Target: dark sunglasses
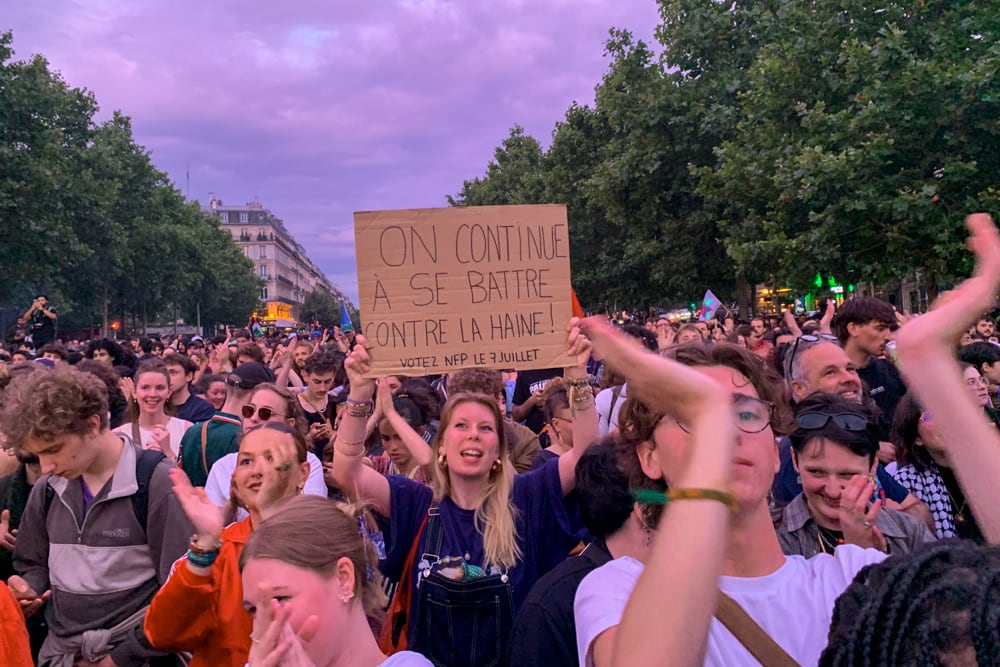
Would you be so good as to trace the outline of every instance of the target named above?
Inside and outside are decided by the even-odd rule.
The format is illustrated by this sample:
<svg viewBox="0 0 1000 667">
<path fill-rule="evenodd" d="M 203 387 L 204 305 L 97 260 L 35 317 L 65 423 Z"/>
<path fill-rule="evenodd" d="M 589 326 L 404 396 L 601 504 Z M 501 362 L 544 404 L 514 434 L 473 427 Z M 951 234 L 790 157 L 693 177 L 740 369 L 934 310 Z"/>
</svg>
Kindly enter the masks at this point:
<svg viewBox="0 0 1000 667">
<path fill-rule="evenodd" d="M 847 413 L 842 413 L 830 414 L 819 412 L 806 412 L 797 416 L 797 423 L 800 428 L 807 430 L 816 430 L 824 428 L 828 422 L 832 420 L 834 424 L 847 431 L 855 432 L 859 432 L 867 430 L 869 423 L 866 418 L 855 414 Z"/>
<path fill-rule="evenodd" d="M 270 408 L 265 406 L 265 407 L 256 408 L 255 406 L 247 404 L 242 407 L 241 411 L 244 418 L 249 419 L 253 417 L 256 412 L 262 421 L 267 421 L 274 415 L 284 418 L 286 416 L 277 413 Z"/>
</svg>

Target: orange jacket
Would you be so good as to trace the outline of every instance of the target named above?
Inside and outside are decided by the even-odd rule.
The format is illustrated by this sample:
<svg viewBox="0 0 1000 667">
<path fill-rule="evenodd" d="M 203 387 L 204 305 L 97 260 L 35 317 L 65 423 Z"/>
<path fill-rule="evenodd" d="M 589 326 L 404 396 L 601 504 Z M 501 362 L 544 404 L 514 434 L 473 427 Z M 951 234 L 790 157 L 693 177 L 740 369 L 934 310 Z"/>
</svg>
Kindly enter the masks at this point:
<svg viewBox="0 0 1000 667">
<path fill-rule="evenodd" d="M 247 662 L 251 644 L 252 618 L 244 607 L 241 575 L 239 569 L 239 557 L 252 532 L 249 518 L 226 527 L 222 534 L 222 546 L 209 576 L 194 575 L 187 566 L 185 557 L 178 560 L 170 577 L 153 599 L 146 615 L 144 628 L 151 645 L 161 650 L 190 652 L 193 656 L 189 667 L 243 667 Z"/>
<path fill-rule="evenodd" d="M 32 658 L 29 637 L 24 617 L 19 604 L 5 583 L 0 580 L 0 664 L 12 667 L 30 667 L 34 664 Z"/>
</svg>

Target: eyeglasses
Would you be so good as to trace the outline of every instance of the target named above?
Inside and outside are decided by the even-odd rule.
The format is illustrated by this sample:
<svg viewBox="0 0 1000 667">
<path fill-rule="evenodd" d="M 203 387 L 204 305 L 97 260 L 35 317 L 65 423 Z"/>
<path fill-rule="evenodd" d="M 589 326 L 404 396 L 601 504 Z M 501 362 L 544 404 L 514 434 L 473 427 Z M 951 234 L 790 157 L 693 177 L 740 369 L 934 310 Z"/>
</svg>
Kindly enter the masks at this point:
<svg viewBox="0 0 1000 667">
<path fill-rule="evenodd" d="M 761 432 L 770 425 L 774 405 L 769 401 L 743 395 L 736 395 L 733 400 L 732 406 L 737 428 L 742 432 L 750 434 Z M 675 419 L 676 423 L 685 433 L 690 433 L 689 426 Z"/>
<path fill-rule="evenodd" d="M 988 386 L 987 381 L 981 376 L 976 376 L 965 379 L 965 381 L 968 386 L 974 388 L 984 386 Z"/>
<path fill-rule="evenodd" d="M 816 335 L 808 334 L 801 335 L 796 338 L 786 362 L 785 371 L 786 369 L 786 379 L 791 380 L 791 372 L 794 367 L 794 360 L 800 343 L 812 344 L 824 341 L 836 343 L 839 345 L 839 339 L 831 334 L 821 333 Z M 812 346 L 808 345 L 806 347 Z"/>
<path fill-rule="evenodd" d="M 277 416 L 283 418 L 287 416 L 277 413 L 267 406 L 258 408 L 255 406 L 249 404 L 243 406 L 241 410 L 243 417 L 250 420 L 256 412 L 262 421 L 268 421 L 273 416 Z"/>
<path fill-rule="evenodd" d="M 797 423 L 800 428 L 807 430 L 816 430 L 824 428 L 828 422 L 832 420 L 834 424 L 847 431 L 855 432 L 859 432 L 867 430 L 869 423 L 865 417 L 850 413 L 841 413 L 829 414 L 821 412 L 806 412 L 797 416 Z"/>
</svg>

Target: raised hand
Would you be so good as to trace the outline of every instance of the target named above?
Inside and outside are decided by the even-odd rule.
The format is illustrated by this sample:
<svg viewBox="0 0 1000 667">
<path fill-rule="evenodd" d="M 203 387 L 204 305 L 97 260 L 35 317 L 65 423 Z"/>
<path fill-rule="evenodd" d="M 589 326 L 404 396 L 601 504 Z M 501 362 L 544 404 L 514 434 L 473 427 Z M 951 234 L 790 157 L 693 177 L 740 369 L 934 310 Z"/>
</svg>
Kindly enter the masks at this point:
<svg viewBox="0 0 1000 667">
<path fill-rule="evenodd" d="M 224 509 L 218 506 L 208 498 L 203 488 L 199 487 L 193 487 L 184 471 L 178 468 L 172 468 L 169 473 L 175 494 L 184 512 L 193 525 L 199 540 L 205 547 L 218 543 L 224 528 Z"/>
<path fill-rule="evenodd" d="M 293 439 L 289 435 L 276 433 L 271 439 L 271 457 L 263 468 L 260 488 L 257 494 L 256 503 L 258 512 L 265 517 L 268 510 L 272 509 L 284 499 L 292 495 L 300 480 L 298 473 L 300 464 L 298 463 L 296 447 Z M 300 481 L 304 481 L 304 475 Z"/>
<path fill-rule="evenodd" d="M 581 329 L 581 319 L 574 317 L 570 319 L 567 328 L 567 354 L 576 361 L 574 368 L 585 369 L 590 358 L 592 350 L 592 345 L 590 341 Z"/>
<path fill-rule="evenodd" d="M 344 366 L 349 379 L 350 391 L 350 397 L 354 400 L 367 400 L 371 398 L 375 389 L 375 380 L 364 376 L 371 371 L 371 358 L 368 351 L 369 345 L 367 339 L 359 334 L 356 339 L 357 343 L 345 359 Z"/>
<path fill-rule="evenodd" d="M 303 643 L 309 641 L 318 629 L 319 621 L 318 616 L 310 616 L 296 633 L 289 623 L 293 603 L 289 602 L 282 604 L 275 600 L 272 586 L 263 582 L 258 588 L 254 625 L 251 638 L 253 642 L 247 664 L 251 667 L 315 667 L 304 648 Z"/>
<path fill-rule="evenodd" d="M 869 507 L 868 502 L 876 490 L 874 482 L 868 477 L 855 475 L 847 484 L 841 494 L 839 515 L 841 528 L 845 542 L 868 548 L 877 548 L 885 552 L 885 539 L 874 525 L 883 503 L 881 499 L 877 500 Z"/>
<path fill-rule="evenodd" d="M 170 439 L 170 434 L 167 428 L 162 425 L 157 425 L 153 428 L 151 440 L 145 448 L 162 452 L 166 457 L 172 461 L 177 460 L 177 454 L 171 446 Z"/>
</svg>

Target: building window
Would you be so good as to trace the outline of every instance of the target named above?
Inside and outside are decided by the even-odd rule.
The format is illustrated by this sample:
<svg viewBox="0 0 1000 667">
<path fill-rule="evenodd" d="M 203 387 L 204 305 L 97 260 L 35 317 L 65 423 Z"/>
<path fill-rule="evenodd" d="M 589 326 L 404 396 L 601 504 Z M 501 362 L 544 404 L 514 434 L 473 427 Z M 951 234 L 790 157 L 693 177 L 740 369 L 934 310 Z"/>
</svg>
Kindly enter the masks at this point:
<svg viewBox="0 0 1000 667">
<path fill-rule="evenodd" d="M 223 211 L 219 213 L 220 220 L 222 224 L 228 224 L 229 220 L 229 214 L 227 211 Z"/>
<path fill-rule="evenodd" d="M 259 257 L 261 259 L 267 259 L 268 257 L 267 246 L 260 246 L 259 249 L 260 254 Z"/>
<path fill-rule="evenodd" d="M 260 295 L 260 299 L 266 301 L 268 298 L 268 290 L 267 286 L 263 286 L 261 289 Z"/>
<path fill-rule="evenodd" d="M 266 264 L 259 265 L 259 277 L 266 280 L 268 277 L 268 268 Z"/>
<path fill-rule="evenodd" d="M 249 217 L 247 212 L 240 212 L 239 216 L 239 220 L 241 224 L 247 224 L 249 220 Z"/>
</svg>

